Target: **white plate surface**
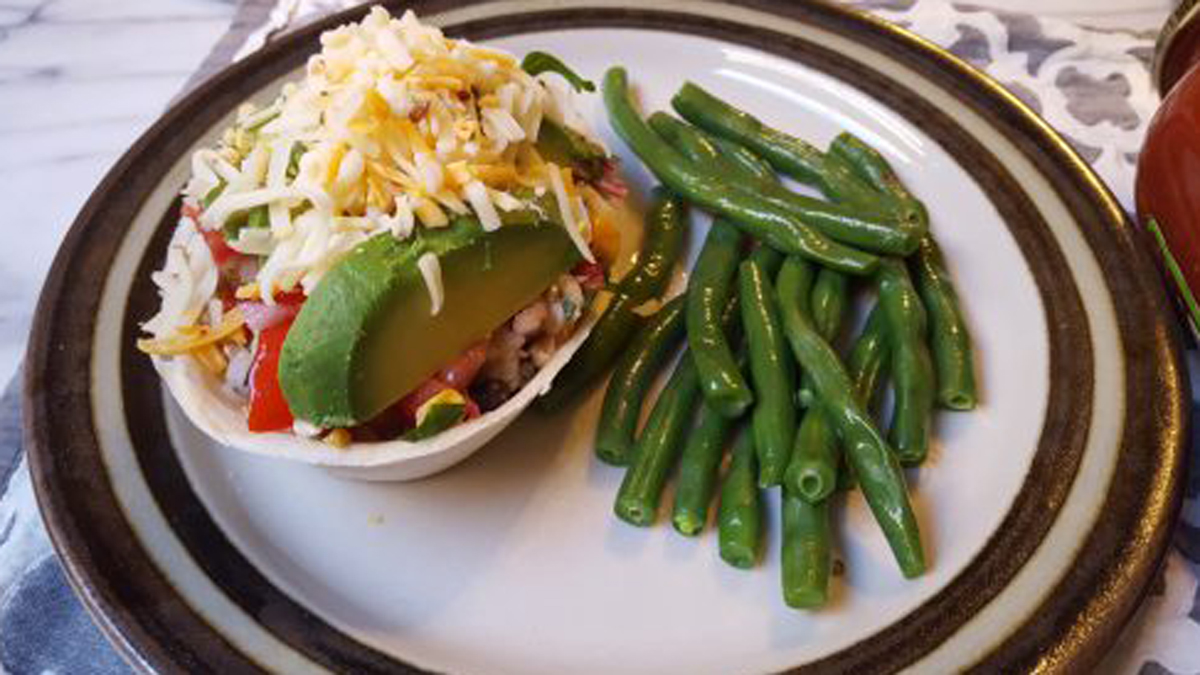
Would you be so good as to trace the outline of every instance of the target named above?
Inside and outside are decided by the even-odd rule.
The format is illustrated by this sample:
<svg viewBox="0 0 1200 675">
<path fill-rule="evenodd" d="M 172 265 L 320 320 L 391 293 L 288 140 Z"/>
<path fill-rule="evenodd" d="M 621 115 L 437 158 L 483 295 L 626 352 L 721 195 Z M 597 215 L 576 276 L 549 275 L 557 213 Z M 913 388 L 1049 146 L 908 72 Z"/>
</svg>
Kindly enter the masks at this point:
<svg viewBox="0 0 1200 675">
<path fill-rule="evenodd" d="M 1041 432 L 1049 385 L 1047 329 L 1036 287 L 1015 242 L 993 206 L 952 155 L 899 115 L 845 83 L 777 56 L 708 38 L 639 30 L 591 29 L 521 35 L 490 42 L 519 54 L 536 49 L 550 51 L 595 80 L 617 62 L 627 66 L 647 111 L 669 108 L 669 96 L 689 78 L 779 127 L 822 145 L 845 128 L 878 145 L 930 209 L 933 227 L 953 270 L 975 341 L 983 404 L 973 413 L 939 413 L 932 458 L 914 479 L 915 499 L 932 569 L 918 581 L 903 581 L 871 516 L 856 493 L 838 513 L 835 527 L 847 574 L 835 581 L 833 603 L 820 613 L 797 612 L 784 606 L 779 591 L 777 490 L 769 492 L 768 541 L 762 564 L 752 571 L 733 570 L 718 559 L 714 532 L 692 540 L 676 534 L 663 516 L 655 528 L 638 529 L 618 521 L 610 509 L 622 473 L 592 459 L 591 436 L 600 401 L 599 391 L 577 409 L 550 419 L 532 411 L 469 461 L 433 478 L 407 484 L 369 484 L 340 480 L 318 469 L 256 457 L 212 445 L 169 406 L 172 435 L 190 481 L 227 536 L 273 582 L 328 622 L 373 647 L 421 666 L 457 672 L 557 673 L 587 665 L 592 672 L 742 672 L 780 669 L 829 654 L 887 627 L 947 585 L 993 534 L 1021 485 Z M 598 95 L 584 102 L 594 126 L 624 161 L 625 174 L 643 195 L 653 183 L 607 125 Z M 709 221 L 694 217 L 689 255 L 696 254 Z"/>
</svg>

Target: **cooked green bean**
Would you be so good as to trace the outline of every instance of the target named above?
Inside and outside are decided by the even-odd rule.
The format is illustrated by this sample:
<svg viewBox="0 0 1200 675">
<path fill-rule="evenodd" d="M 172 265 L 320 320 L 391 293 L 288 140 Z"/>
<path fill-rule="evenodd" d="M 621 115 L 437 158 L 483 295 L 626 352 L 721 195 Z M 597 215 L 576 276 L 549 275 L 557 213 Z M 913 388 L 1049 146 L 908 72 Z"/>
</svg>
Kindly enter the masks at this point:
<svg viewBox="0 0 1200 675">
<path fill-rule="evenodd" d="M 836 489 L 840 455 L 836 433 L 818 406 L 811 406 L 801 421 L 784 479 L 785 488 L 813 503 L 821 501 Z M 847 280 L 842 274 L 823 268 L 817 275 L 808 303 L 803 297 L 796 300 L 802 304 L 801 311 L 811 314 L 816 332 L 829 342 L 840 332 L 848 302 Z M 810 377 L 806 372 L 801 390 L 811 389 Z"/>
<path fill-rule="evenodd" d="M 741 228 L 785 253 L 802 255 L 844 272 L 861 275 L 872 272 L 878 262 L 877 257 L 831 240 L 816 229 L 792 216 L 790 212 L 767 203 L 733 187 L 715 173 L 687 161 L 645 123 L 630 102 L 626 71 L 615 66 L 606 73 L 604 81 L 604 99 L 612 123 L 617 132 L 658 178 L 677 193 L 695 204 L 727 217 Z M 860 221 L 853 209 L 814 200 L 808 215 L 811 221 Z"/>
<path fill-rule="evenodd" d="M 623 277 L 614 290 L 618 293 L 628 295 L 634 300 L 646 301 L 660 296 L 669 282 L 687 236 L 688 222 L 685 205 L 682 200 L 666 189 L 658 185 L 653 191 L 650 206 L 645 221 L 644 235 L 636 265 Z"/>
<path fill-rule="evenodd" d="M 749 407 L 754 397 L 736 362 L 719 318 L 733 290 L 732 285 L 741 255 L 742 235 L 731 224 L 718 217 L 713 222 L 692 271 L 687 294 L 687 326 L 688 344 L 697 368 L 705 401 L 717 412 L 728 417 L 737 417 Z"/>
<path fill-rule="evenodd" d="M 734 144 L 738 151 L 727 153 L 718 149 L 717 145 L 700 131 L 662 112 L 655 112 L 649 119 L 649 125 L 688 161 L 716 172 L 734 188 L 776 206 L 802 221 L 808 219 L 813 205 L 812 198 L 793 192 L 779 183 L 773 170 L 750 151 Z M 902 254 L 911 253 L 916 242 L 911 234 L 896 227 L 885 218 L 863 218 L 861 222 L 842 221 L 814 222 L 825 234 L 837 240 L 876 252 Z M 871 192 L 867 197 L 859 196 L 840 199 L 872 214 L 888 202 Z"/>
<path fill-rule="evenodd" d="M 786 489 L 781 491 L 782 509 L 782 533 L 781 560 L 783 596 L 787 605 L 793 608 L 815 608 L 824 605 L 828 599 L 828 588 L 832 562 L 832 539 L 828 499 L 812 503 Z"/>
<path fill-rule="evenodd" d="M 881 153 L 861 139 L 848 132 L 843 132 L 835 138 L 830 147 L 830 154 L 841 156 L 857 174 L 878 191 L 908 205 L 909 209 L 925 220 L 928 218 L 926 209 L 920 201 L 914 198 L 900 180 L 894 170 Z"/>
<path fill-rule="evenodd" d="M 908 499 L 904 477 L 895 455 L 859 402 L 856 390 L 837 355 L 815 330 L 809 317 L 802 312 L 802 304 L 796 300 L 811 291 L 812 268 L 801 259 L 792 256 L 784 264 L 777 281 L 783 325 L 796 359 L 811 374 L 817 401 L 837 432 L 864 495 L 891 548 L 901 570 L 906 577 L 916 577 L 926 569 L 918 526 Z"/>
<path fill-rule="evenodd" d="M 838 468 L 840 456 L 836 433 L 818 405 L 807 410 L 799 426 L 785 474 L 783 484 L 785 488 L 812 503 L 820 502 L 835 490 L 838 482 Z"/>
<path fill-rule="evenodd" d="M 665 304 L 638 333 L 628 348 L 620 357 L 609 381 L 596 430 L 595 451 L 598 457 L 609 464 L 624 465 L 629 462 L 644 397 L 654 377 L 667 355 L 673 352 L 684 333 L 684 297 L 678 297 Z"/>
<path fill-rule="evenodd" d="M 849 374 L 856 387 L 860 402 L 870 410 L 877 407 L 882 381 L 882 375 L 887 367 L 889 356 L 884 313 L 877 303 L 872 309 L 863 328 L 852 349 L 846 365 Z"/>
<path fill-rule="evenodd" d="M 910 254 L 925 231 L 925 223 L 909 204 L 899 203 L 894 204 L 882 199 L 846 164 L 828 159 L 825 154 L 802 140 L 763 124 L 760 120 L 716 97 L 689 81 L 673 96 L 672 105 L 681 116 L 706 131 L 741 143 L 762 157 L 778 170 L 805 183 L 817 186 L 828 198 L 886 215 L 905 238 L 906 246 L 891 253 Z"/>
<path fill-rule="evenodd" d="M 655 403 L 644 428 L 637 441 L 634 453 L 616 497 L 614 511 L 622 519 L 637 526 L 649 526 L 654 522 L 667 476 L 678 458 L 683 436 L 689 430 L 699 392 L 696 371 L 689 353 L 685 351 L 662 392 Z"/>
<path fill-rule="evenodd" d="M 978 404 L 971 341 L 949 271 L 946 267 L 939 247 L 930 233 L 921 240 L 913 261 L 916 284 L 928 314 L 930 341 L 937 378 L 937 402 L 943 407 L 956 410 L 970 410 Z M 848 132 L 837 136 L 830 149 L 844 157 L 869 181 L 878 189 L 891 195 L 898 200 L 915 204 L 927 220 L 928 216 L 924 205 L 909 192 L 886 159 L 874 148 Z"/>
<path fill-rule="evenodd" d="M 833 270 L 823 269 L 817 273 L 811 295 L 811 315 L 817 332 L 828 341 L 833 341 L 839 333 L 849 307 L 849 286 L 847 277 Z"/>
<path fill-rule="evenodd" d="M 556 376 L 552 388 L 537 400 L 539 410 L 552 411 L 560 409 L 577 394 L 597 380 L 613 363 L 645 320 L 632 310 L 645 302 L 622 294 L 615 294 L 593 327 L 592 331 L 564 369 Z"/>
<path fill-rule="evenodd" d="M 758 458 L 760 487 L 779 485 L 784 476 L 796 430 L 796 408 L 793 401 L 796 369 L 780 324 L 778 304 L 771 279 L 774 275 L 771 268 L 777 268 L 780 258 L 778 253 L 766 247 L 760 247 L 739 267 L 739 284 L 743 324 L 746 336 L 756 402 L 751 414 L 751 425 Z"/>
<path fill-rule="evenodd" d="M 686 82 L 672 98 L 672 107 L 683 117 L 693 124 L 713 134 L 731 139 L 749 148 L 772 164 L 776 169 L 793 177 L 805 184 L 820 186 L 826 181 L 823 164 L 823 152 L 804 141 L 766 126 L 761 121 L 723 101 L 691 82 Z"/>
<path fill-rule="evenodd" d="M 757 474 L 753 434 L 747 429 L 743 429 L 734 444 L 730 466 L 722 481 L 720 502 L 718 512 L 718 535 L 720 556 L 726 563 L 738 568 L 751 568 L 756 563 L 760 544 L 762 515 L 759 489 L 755 479 Z"/>
<path fill-rule="evenodd" d="M 942 407 L 954 410 L 971 410 L 977 405 L 977 395 L 972 344 L 953 284 L 939 247 L 933 237 L 925 237 L 912 261 L 916 284 L 928 314 L 930 334 L 930 344 L 936 371 L 937 401 Z"/>
<path fill-rule="evenodd" d="M 729 162 L 739 165 L 746 174 L 754 176 L 763 181 L 777 181 L 778 177 L 773 167 L 767 162 L 751 150 L 740 144 L 721 137 L 705 134 Z M 701 130 L 697 130 L 702 134 L 706 133 Z"/>
<path fill-rule="evenodd" d="M 718 171 L 736 185 L 750 184 L 755 185 L 768 179 L 774 180 L 774 173 L 767 176 L 758 174 L 758 164 L 751 168 L 727 156 L 717 147 L 712 138 L 695 128 L 663 112 L 656 112 L 651 115 L 647 121 L 652 130 L 656 132 L 687 160 L 700 166 L 706 166 Z"/>
<path fill-rule="evenodd" d="M 860 403 L 873 415 L 879 406 L 883 380 L 882 376 L 888 365 L 889 351 L 887 344 L 883 313 L 877 303 L 872 309 L 862 330 L 855 342 L 846 365 L 849 374 L 856 387 Z M 853 489 L 856 484 L 852 469 L 847 465 L 844 453 L 839 468 L 837 489 L 842 491 Z"/>
<path fill-rule="evenodd" d="M 676 483 L 672 522 L 677 531 L 687 536 L 694 536 L 700 533 L 706 523 L 723 453 L 724 443 L 735 420 L 714 411 L 706 404 L 701 404 L 698 424 L 690 433 L 680 459 Z"/>
<path fill-rule="evenodd" d="M 926 342 L 927 324 L 924 307 L 902 261 L 888 259 L 883 262 L 878 273 L 879 283 L 879 302 L 884 314 L 891 350 L 891 374 L 895 397 L 895 403 L 890 434 L 890 439 L 901 462 L 906 465 L 918 465 L 925 459 L 928 449 L 934 394 L 934 378 L 933 367 Z"/>
</svg>

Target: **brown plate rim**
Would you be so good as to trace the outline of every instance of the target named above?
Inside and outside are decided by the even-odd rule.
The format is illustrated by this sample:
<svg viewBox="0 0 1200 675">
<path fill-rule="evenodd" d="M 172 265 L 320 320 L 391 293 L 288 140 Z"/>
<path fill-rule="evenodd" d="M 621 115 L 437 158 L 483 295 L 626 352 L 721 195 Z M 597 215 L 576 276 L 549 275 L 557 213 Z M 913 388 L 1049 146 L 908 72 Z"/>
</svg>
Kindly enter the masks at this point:
<svg viewBox="0 0 1200 675">
<path fill-rule="evenodd" d="M 1100 264 L 1121 272 L 1122 291 L 1140 300 L 1137 313 L 1121 322 L 1121 335 L 1139 338 L 1126 342 L 1127 363 L 1153 374 L 1149 380 L 1133 378 L 1127 396 L 1159 393 L 1135 423 L 1137 441 L 1152 440 L 1153 453 L 1129 446 L 1120 453 L 1126 469 L 1140 470 L 1140 479 L 1119 484 L 1111 495 L 1127 511 L 1147 514 L 1130 525 L 1142 536 L 1135 545 L 1119 542 L 1120 527 L 1096 528 L 1086 544 L 1105 562 L 1066 577 L 1040 614 L 1052 620 L 1033 621 L 980 663 L 979 668 L 1023 666 L 1059 667 L 1094 662 L 1135 607 L 1162 555 L 1179 499 L 1181 467 L 1187 440 L 1186 371 L 1180 367 L 1177 337 L 1150 262 L 1134 229 L 1106 189 L 1079 158 L 1038 117 L 989 80 L 937 48 L 898 29 L 847 10 L 826 5 L 798 6 L 783 1 L 759 0 L 742 5 L 872 38 L 924 73 L 975 83 L 962 93 L 969 103 L 1000 104 L 1000 114 L 1032 143 L 1043 169 L 1069 173 L 1071 180 L 1056 185 L 1074 185 L 1064 196 L 1077 201 L 1090 193 L 1089 203 L 1073 206 L 1093 212 L 1115 241 L 1103 242 L 1105 232 L 1084 231 L 1097 254 L 1112 246 Z M 93 557 L 113 554 L 95 545 L 65 511 L 61 467 L 51 456 L 51 411 L 64 402 L 86 405 L 91 380 L 71 387 L 64 397 L 50 395 L 48 374 L 67 371 L 49 368 L 57 348 L 67 347 L 55 329 L 70 321 L 76 327 L 93 325 L 87 307 L 62 305 L 68 263 L 90 257 L 84 246 L 87 226 L 102 215 L 108 202 L 139 191 L 122 182 L 140 156 L 154 148 L 172 150 L 163 135 L 206 100 L 211 108 L 226 109 L 213 99 L 229 101 L 291 67 L 283 55 L 296 52 L 320 30 L 361 14 L 361 8 L 333 16 L 287 37 L 213 78 L 174 107 L 126 154 L 93 195 L 72 228 L 51 271 L 39 308 L 27 359 L 26 382 L 26 435 L 36 490 L 54 543 L 62 555 L 73 584 L 106 632 L 138 667 L 160 669 L 222 665 L 221 670 L 255 668 L 215 634 L 198 640 L 191 654 L 165 648 L 135 620 L 133 609 L 98 591 L 103 585 Z M 436 0 L 417 3 L 424 14 L 473 3 Z M 824 660 L 815 664 L 817 670 L 839 670 L 851 663 Z M 876 664 L 889 671 L 904 664 L 885 658 Z M 138 545 L 129 541 L 123 555 L 139 554 Z M 172 618 L 186 622 L 184 607 L 173 610 Z M 76 424 L 77 420 L 55 429 L 57 438 Z M 405 666 L 389 660 L 380 670 Z"/>
</svg>

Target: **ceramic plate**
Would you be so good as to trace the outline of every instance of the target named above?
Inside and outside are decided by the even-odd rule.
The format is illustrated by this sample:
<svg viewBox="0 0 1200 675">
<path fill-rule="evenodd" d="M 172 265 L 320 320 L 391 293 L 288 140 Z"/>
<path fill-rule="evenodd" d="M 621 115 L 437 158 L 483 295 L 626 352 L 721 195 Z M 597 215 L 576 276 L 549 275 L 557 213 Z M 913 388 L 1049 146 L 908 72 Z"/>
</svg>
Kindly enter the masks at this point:
<svg viewBox="0 0 1200 675">
<path fill-rule="evenodd" d="M 845 128 L 879 146 L 931 209 L 933 228 L 947 251 L 976 341 L 983 405 L 971 414 L 939 414 L 933 458 L 912 481 L 932 568 L 916 581 L 902 581 L 866 508 L 853 496 L 837 510 L 838 551 L 845 564 L 829 607 L 813 614 L 788 610 L 780 599 L 777 536 L 754 571 L 736 571 L 718 560 L 714 534 L 685 540 L 667 526 L 633 529 L 610 515 L 620 473 L 593 460 L 589 442 L 600 399 L 596 394 L 555 418 L 530 413 L 469 461 L 426 481 L 369 485 L 338 479 L 318 469 L 245 454 L 207 442 L 165 396 L 148 360 L 133 348 L 139 325 L 157 306 L 149 275 L 162 259 L 192 147 L 211 141 L 240 102 L 268 97 L 317 48 L 317 31 L 363 15 L 354 10 L 292 35 L 217 76 L 170 110 L 114 168 L 79 217 L 58 256 L 43 295 L 27 364 L 28 439 L 37 491 L 53 538 L 79 593 L 102 627 L 133 663 L 146 670 L 235 672 L 257 668 L 285 672 L 657 673 L 947 671 L 1080 670 L 1095 662 L 1139 601 L 1164 550 L 1179 495 L 1188 388 L 1153 267 L 1112 196 L 1065 143 L 1009 94 L 963 64 L 908 34 L 844 10 L 808 3 L 587 2 L 527 1 L 481 4 L 433 0 L 412 5 L 451 34 L 521 52 L 546 49 L 595 79 L 617 62 L 628 67 L 646 110 L 663 108 L 683 80 L 692 79 L 777 125 L 823 145 Z M 651 179 L 610 129 L 595 96 L 585 108 L 643 195 Z M 690 240 L 693 256 L 708 224 L 697 215 Z"/>
</svg>

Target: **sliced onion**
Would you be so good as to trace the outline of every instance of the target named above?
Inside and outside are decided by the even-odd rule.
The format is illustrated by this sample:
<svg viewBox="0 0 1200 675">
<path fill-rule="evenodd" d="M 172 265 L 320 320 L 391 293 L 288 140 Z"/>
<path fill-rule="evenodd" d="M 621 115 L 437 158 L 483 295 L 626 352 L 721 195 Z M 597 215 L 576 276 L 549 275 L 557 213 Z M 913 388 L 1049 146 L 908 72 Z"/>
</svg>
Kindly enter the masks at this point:
<svg viewBox="0 0 1200 675">
<path fill-rule="evenodd" d="M 288 303 L 268 305 L 260 302 L 239 302 L 238 306 L 241 310 L 247 326 L 256 333 L 284 322 L 297 314 L 300 306 L 296 304 Z"/>
</svg>

